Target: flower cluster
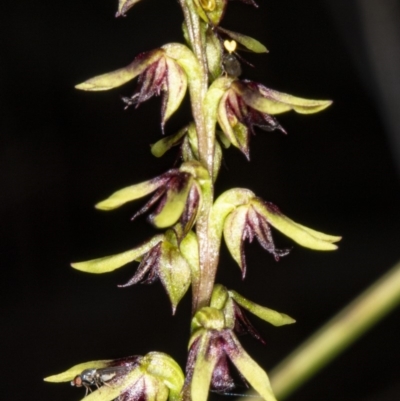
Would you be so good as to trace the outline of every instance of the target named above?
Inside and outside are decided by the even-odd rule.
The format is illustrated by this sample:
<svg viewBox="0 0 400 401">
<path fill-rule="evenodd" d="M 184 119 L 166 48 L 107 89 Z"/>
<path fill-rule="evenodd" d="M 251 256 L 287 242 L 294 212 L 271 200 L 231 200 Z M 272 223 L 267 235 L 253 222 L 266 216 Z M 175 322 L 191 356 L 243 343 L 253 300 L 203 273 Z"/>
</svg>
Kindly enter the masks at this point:
<svg viewBox="0 0 400 401">
<path fill-rule="evenodd" d="M 86 401 L 207 401 L 209 389 L 221 392 L 230 391 L 235 385 L 230 369 L 233 364 L 245 382 L 251 385 L 265 401 L 276 401 L 266 372 L 248 355 L 237 338 L 237 334 L 248 333 L 263 342 L 261 336 L 246 317 L 245 310 L 277 327 L 295 322 L 291 317 L 257 304 L 215 282 L 222 236 L 244 279 L 246 274 L 245 241 L 256 240 L 277 261 L 290 251 L 276 247 L 271 230 L 276 229 L 300 245 L 314 250 L 327 251 L 336 249 L 340 236 L 328 235 L 304 226 L 288 218 L 273 204 L 261 199 L 248 189 L 234 188 L 224 192 L 214 200 L 214 186 L 223 160 L 223 148 L 236 147 L 250 160 L 250 139 L 257 129 L 287 133 L 274 116 L 289 111 L 305 114 L 316 113 L 328 107 L 332 101 L 306 99 L 279 92 L 256 82 L 241 78 L 242 70 L 236 49 L 266 54 L 267 48 L 255 39 L 241 33 L 228 30 L 220 26 L 229 0 L 179 0 L 184 15 L 183 34 L 187 44 L 170 43 L 138 55 L 129 65 L 87 80 L 75 88 L 86 91 L 104 91 L 119 87 L 137 78 L 137 87 L 132 95 L 121 97 L 126 107 L 139 105 L 154 96 L 161 96 L 161 130 L 163 135 L 168 120 L 179 108 L 188 91 L 193 116 L 177 133 L 163 137 L 151 147 L 152 154 L 158 158 L 174 146 L 180 145 L 181 163 L 154 178 L 121 189 L 95 205 L 98 210 L 109 211 L 150 195 L 146 203 L 134 214 L 133 219 L 148 212 L 148 221 L 160 232 L 138 246 L 116 254 L 72 264 L 75 269 L 85 272 L 99 274 L 111 272 L 133 262 L 139 263 L 136 272 L 122 287 L 159 280 L 167 293 L 174 312 L 191 285 L 193 312 L 185 376 L 177 363 L 168 355 L 158 352 L 112 360 L 91 361 L 76 365 L 64 372 L 44 379 L 50 382 L 68 382 L 77 387 L 86 387 Z M 139 0 L 119 0 L 116 17 L 124 16 Z M 256 7 L 254 0 L 241 0 Z"/>
</svg>

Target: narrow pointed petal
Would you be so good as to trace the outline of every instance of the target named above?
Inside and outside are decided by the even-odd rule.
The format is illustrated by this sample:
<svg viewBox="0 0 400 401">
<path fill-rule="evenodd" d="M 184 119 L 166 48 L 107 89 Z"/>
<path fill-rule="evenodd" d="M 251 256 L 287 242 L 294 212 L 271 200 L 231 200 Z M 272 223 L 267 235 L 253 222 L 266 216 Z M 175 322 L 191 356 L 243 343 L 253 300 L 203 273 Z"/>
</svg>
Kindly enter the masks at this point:
<svg viewBox="0 0 400 401">
<path fill-rule="evenodd" d="M 151 153 L 156 157 L 160 157 L 162 156 L 169 150 L 173 147 L 178 145 L 182 140 L 182 139 L 187 132 L 188 130 L 188 126 L 186 126 L 180 130 L 176 133 L 172 135 L 163 138 L 151 146 Z"/>
<path fill-rule="evenodd" d="M 43 379 L 44 381 L 57 383 L 62 382 L 69 382 L 74 379 L 77 375 L 81 374 L 85 369 L 98 369 L 107 367 L 112 360 L 100 360 L 96 361 L 93 361 L 77 364 L 63 372 L 55 375 L 49 376 Z"/>
<path fill-rule="evenodd" d="M 203 104 L 203 108 L 205 116 L 205 123 L 207 132 L 214 133 L 217 121 L 217 116 L 221 99 L 229 88 L 229 87 L 233 79 L 226 77 L 220 77 L 212 83 L 207 92 Z"/>
<path fill-rule="evenodd" d="M 233 146 L 240 148 L 240 145 L 236 137 L 235 131 L 234 131 L 233 127 L 237 125 L 239 122 L 236 117 L 232 114 L 228 114 L 228 107 L 227 103 L 229 99 L 229 91 L 225 92 L 220 101 L 218 107 L 218 122 L 222 130 Z"/>
<path fill-rule="evenodd" d="M 156 227 L 160 228 L 164 228 L 169 227 L 176 223 L 182 214 L 185 208 L 189 192 L 191 188 L 192 182 L 192 178 L 189 178 L 183 187 L 177 188 L 170 188 L 167 190 L 166 199 L 164 204 L 160 212 L 157 212 L 150 216 L 150 220 Z"/>
<path fill-rule="evenodd" d="M 102 210 L 112 210 L 121 206 L 128 202 L 138 199 L 147 195 L 153 192 L 160 187 L 166 182 L 169 177 L 167 174 L 165 174 L 150 180 L 137 184 L 121 189 L 114 193 L 108 198 L 102 201 L 95 205 L 96 208 Z"/>
<path fill-rule="evenodd" d="M 277 401 L 273 393 L 269 379 L 266 373 L 247 353 L 243 348 L 240 343 L 233 334 L 231 337 L 233 343 L 234 349 L 229 352 L 228 355 L 232 362 L 247 381 L 259 394 L 265 401 Z"/>
<path fill-rule="evenodd" d="M 181 253 L 188 262 L 191 269 L 192 277 L 192 281 L 194 276 L 198 278 L 200 273 L 199 256 L 199 252 L 197 236 L 193 231 L 189 231 L 185 238 L 181 241 L 180 245 L 180 249 Z"/>
<path fill-rule="evenodd" d="M 328 100 L 312 100 L 300 98 L 287 94 L 278 92 L 258 84 L 252 85 L 252 88 L 249 88 L 249 84 L 241 81 L 235 81 L 232 85 L 232 87 L 243 99 L 247 105 L 261 112 L 273 115 L 282 113 L 291 110 L 298 112 L 296 113 L 307 114 L 316 113 L 323 110 L 332 104 L 332 101 Z"/>
<path fill-rule="evenodd" d="M 167 72 L 167 90 L 164 96 L 166 96 L 165 107 L 162 111 L 162 126 L 164 126 L 166 122 L 170 117 L 179 107 L 185 95 L 187 87 L 187 79 L 186 75 L 180 66 L 172 59 L 166 58 Z"/>
<path fill-rule="evenodd" d="M 98 274 L 110 272 L 115 270 L 139 258 L 163 240 L 163 235 L 158 235 L 143 244 L 143 245 L 121 253 L 86 261 L 72 263 L 71 265 L 74 269 L 85 272 Z"/>
<path fill-rule="evenodd" d="M 243 248 L 243 244 L 244 232 L 247 224 L 247 220 L 248 206 L 247 205 L 243 206 L 240 206 L 230 213 L 225 220 L 224 229 L 224 236 L 225 242 L 233 258 L 238 264 L 242 271 L 242 275 L 244 278 L 246 271 L 246 267 Z"/>
<path fill-rule="evenodd" d="M 223 54 L 221 44 L 219 39 L 212 28 L 208 28 L 205 33 L 206 37 L 206 49 L 207 63 L 211 80 L 213 81 L 222 75 L 222 56 Z"/>
<path fill-rule="evenodd" d="M 118 9 L 118 10 L 115 16 L 117 17 L 124 16 L 122 17 L 126 16 L 126 12 L 137 3 L 141 0 L 119 0 Z"/>
<path fill-rule="evenodd" d="M 311 235 L 323 241 L 331 242 L 332 243 L 338 242 L 343 238 L 340 236 L 336 236 L 330 235 L 320 232 L 317 231 L 302 225 L 298 223 L 292 222 L 296 225 L 301 229 L 307 232 Z"/>
<path fill-rule="evenodd" d="M 251 202 L 257 212 L 263 216 L 268 222 L 270 224 L 285 235 L 304 247 L 316 250 L 325 251 L 335 250 L 339 247 L 333 243 L 340 241 L 341 237 L 328 235 L 305 227 L 293 221 L 281 213 L 277 207 L 271 204 L 266 203 L 259 199 L 256 199 Z"/>
<path fill-rule="evenodd" d="M 199 94 L 203 92 L 202 82 L 203 82 L 201 70 L 199 63 L 193 53 L 188 47 L 178 43 L 171 43 L 163 46 L 162 48 L 167 56 L 177 61 L 178 64 L 182 67 L 186 74 L 188 79 L 188 83 L 190 95 L 191 99 L 199 99 Z"/>
<path fill-rule="evenodd" d="M 249 50 L 256 53 L 267 53 L 268 51 L 266 47 L 261 43 L 257 40 L 248 36 L 235 32 L 225 29 L 219 27 L 218 30 L 237 42 Z"/>
<path fill-rule="evenodd" d="M 295 323 L 294 319 L 287 315 L 262 306 L 251 301 L 242 296 L 235 291 L 231 290 L 229 293 L 236 303 L 261 319 L 270 323 L 275 326 L 280 326 Z"/>
<path fill-rule="evenodd" d="M 218 360 L 217 355 L 208 352 L 211 333 L 207 331 L 199 340 L 200 342 L 195 363 L 190 389 L 192 401 L 207 401 L 209 393 L 210 384 L 213 372 Z"/>
<path fill-rule="evenodd" d="M 191 270 L 187 260 L 183 257 L 178 249 L 173 245 L 166 241 L 163 241 L 161 248 L 161 255 L 158 262 L 158 275 L 167 293 L 172 305 L 173 315 L 175 312 L 178 304 L 189 288 L 191 281 Z"/>
<path fill-rule="evenodd" d="M 214 157 L 213 174 L 213 178 L 212 176 L 213 182 L 215 182 L 218 176 L 222 163 L 223 154 L 221 146 L 218 141 L 215 141 Z"/>
<path fill-rule="evenodd" d="M 103 91 L 118 87 L 135 78 L 143 72 L 153 63 L 163 56 L 163 52 L 160 48 L 155 50 L 138 55 L 132 63 L 127 66 L 108 73 L 97 76 L 75 86 L 76 89 L 88 91 Z"/>
</svg>

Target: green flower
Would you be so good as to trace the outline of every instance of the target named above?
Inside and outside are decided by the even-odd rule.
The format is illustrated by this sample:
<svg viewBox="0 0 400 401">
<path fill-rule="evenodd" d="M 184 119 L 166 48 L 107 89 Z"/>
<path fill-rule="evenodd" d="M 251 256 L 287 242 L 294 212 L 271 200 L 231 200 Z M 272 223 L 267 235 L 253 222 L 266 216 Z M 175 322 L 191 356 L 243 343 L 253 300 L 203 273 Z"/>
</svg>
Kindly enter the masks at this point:
<svg viewBox="0 0 400 401">
<path fill-rule="evenodd" d="M 233 291 L 228 291 L 224 286 L 216 285 L 212 295 L 210 306 L 201 308 L 192 319 L 191 329 L 192 333 L 189 345 L 189 353 L 186 371 L 186 378 L 183 393 L 184 400 L 201 401 L 206 401 L 210 387 L 214 391 L 224 392 L 232 390 L 235 385 L 229 367 L 228 359 L 237 368 L 241 375 L 260 395 L 266 401 L 276 401 L 267 374 L 245 351 L 238 340 L 234 331 L 241 327 L 259 339 L 259 336 L 241 311 L 239 306 L 243 307 L 259 317 L 276 325 L 281 325 L 293 323 L 293 319 L 288 316 L 253 303 Z"/>
<path fill-rule="evenodd" d="M 134 105 L 137 107 L 142 103 L 154 96 L 159 96 L 162 92 L 162 120 L 161 124 L 163 130 L 166 122 L 170 117 L 179 107 L 185 95 L 187 87 L 187 75 L 174 57 L 173 52 L 160 48 L 138 55 L 132 63 L 125 67 L 90 79 L 76 86 L 77 89 L 88 91 L 103 91 L 118 87 L 139 76 L 138 87 L 134 94 L 130 97 L 122 97 L 127 106 Z"/>
<path fill-rule="evenodd" d="M 147 241 L 143 244 L 130 250 L 117 254 L 82 262 L 72 263 L 72 267 L 80 271 L 99 274 L 113 271 L 133 261 L 139 261 L 140 263 L 133 277 L 125 284 L 118 287 L 126 287 L 141 282 L 149 285 L 159 278 L 168 295 L 171 302 L 173 314 L 175 313 L 177 305 L 187 291 L 193 278 L 198 274 L 199 266 L 198 248 L 197 237 L 193 232 L 189 232 L 179 245 L 177 239 L 175 232 L 171 230 L 167 230 L 165 234 L 156 236 Z"/>
<path fill-rule="evenodd" d="M 184 379 L 183 372 L 177 363 L 169 355 L 159 352 L 151 352 L 144 356 L 135 356 L 113 360 L 92 361 L 79 364 L 59 374 L 43 379 L 48 382 L 69 382 L 73 385 L 83 386 L 92 393 L 82 399 L 86 401 L 109 401 L 117 399 L 121 401 L 179 401 Z"/>
<path fill-rule="evenodd" d="M 215 242 L 219 242 L 223 232 L 228 249 L 232 256 L 241 268 L 243 277 L 246 273 L 246 265 L 244 247 L 245 240 L 253 241 L 255 237 L 262 247 L 272 254 L 276 260 L 287 254 L 289 250 L 280 250 L 276 248 L 272 237 L 271 226 L 290 238 L 300 245 L 314 250 L 327 251 L 338 249 L 336 244 L 342 237 L 325 234 L 299 224 L 282 214 L 278 207 L 255 196 L 255 194 L 247 189 L 236 188 L 224 192 L 215 202 L 211 214 L 212 235 Z"/>
<path fill-rule="evenodd" d="M 186 233 L 192 228 L 197 218 L 198 213 L 201 207 L 203 191 L 208 191 L 211 184 L 209 176 L 205 168 L 199 162 L 193 161 L 182 163 L 179 169 L 172 169 L 161 175 L 148 181 L 124 188 L 114 193 L 108 198 L 97 204 L 95 207 L 101 210 L 112 210 L 121 206 L 128 202 L 135 200 L 155 192 L 151 199 L 132 217 L 134 218 L 148 211 L 154 204 L 158 203 L 156 209 L 149 215 L 149 219 L 152 224 L 159 228 L 166 228 L 178 223 L 175 229 L 179 237 L 183 238 Z"/>
<path fill-rule="evenodd" d="M 299 98 L 270 89 L 258 83 L 247 80 L 230 79 L 221 78 L 221 83 L 225 88 L 218 99 L 217 110 L 217 116 L 218 122 L 223 132 L 232 145 L 240 149 L 247 159 L 249 159 L 249 143 L 251 134 L 254 134 L 254 127 L 258 127 L 266 131 L 272 131 L 277 129 L 285 133 L 287 133 L 272 115 L 279 114 L 291 110 L 295 111 L 302 114 L 309 114 L 318 112 L 328 107 L 333 102 L 326 100 L 311 100 Z M 218 86 L 218 80 L 214 82 L 213 86 Z"/>
</svg>

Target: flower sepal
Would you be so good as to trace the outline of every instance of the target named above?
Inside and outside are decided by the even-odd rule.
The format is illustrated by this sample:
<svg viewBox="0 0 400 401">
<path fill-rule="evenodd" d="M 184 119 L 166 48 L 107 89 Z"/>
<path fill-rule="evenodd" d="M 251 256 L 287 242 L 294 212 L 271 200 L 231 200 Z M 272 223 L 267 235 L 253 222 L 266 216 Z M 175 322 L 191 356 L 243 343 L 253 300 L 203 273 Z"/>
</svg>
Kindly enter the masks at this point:
<svg viewBox="0 0 400 401">
<path fill-rule="evenodd" d="M 259 318 L 277 327 L 289 324 L 292 324 L 296 322 L 293 318 L 285 314 L 260 305 L 247 299 L 235 291 L 229 290 L 225 287 L 217 283 L 214 287 L 210 303 L 210 306 L 222 311 L 224 315 L 226 326 L 234 329 L 237 318 L 242 320 L 243 316 L 242 312 L 238 308 L 240 307 L 248 311 Z M 242 321 L 242 325 L 247 323 L 247 319 Z"/>
<path fill-rule="evenodd" d="M 122 16 L 123 17 L 127 16 L 126 15 L 126 12 L 131 8 L 137 3 L 142 0 L 119 0 L 118 6 L 118 10 L 115 16 L 117 18 Z"/>
</svg>

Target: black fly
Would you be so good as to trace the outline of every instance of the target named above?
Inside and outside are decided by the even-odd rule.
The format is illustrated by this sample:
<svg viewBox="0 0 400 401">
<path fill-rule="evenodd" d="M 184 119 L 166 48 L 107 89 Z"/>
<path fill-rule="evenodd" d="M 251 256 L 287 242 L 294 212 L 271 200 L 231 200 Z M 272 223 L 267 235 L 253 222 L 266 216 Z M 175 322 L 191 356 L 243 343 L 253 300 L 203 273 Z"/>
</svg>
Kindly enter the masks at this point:
<svg viewBox="0 0 400 401">
<path fill-rule="evenodd" d="M 127 366 L 116 366 L 114 367 L 110 367 L 98 369 L 87 369 L 83 371 L 78 375 L 71 381 L 71 385 L 77 387 L 85 387 L 86 391 L 85 396 L 92 391 L 91 387 L 96 385 L 97 389 L 103 385 L 109 385 L 108 382 L 115 378 L 128 372 L 132 368 Z"/>
</svg>

